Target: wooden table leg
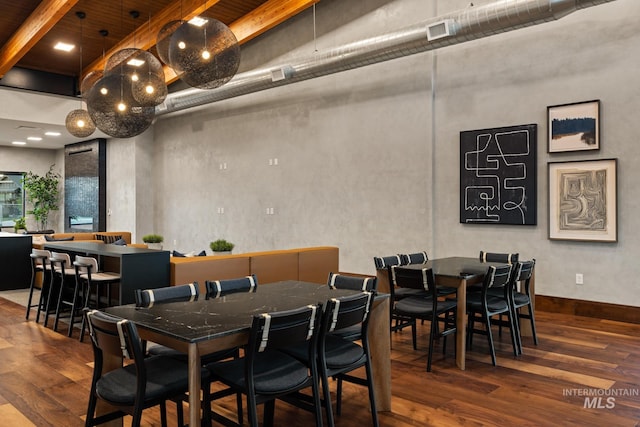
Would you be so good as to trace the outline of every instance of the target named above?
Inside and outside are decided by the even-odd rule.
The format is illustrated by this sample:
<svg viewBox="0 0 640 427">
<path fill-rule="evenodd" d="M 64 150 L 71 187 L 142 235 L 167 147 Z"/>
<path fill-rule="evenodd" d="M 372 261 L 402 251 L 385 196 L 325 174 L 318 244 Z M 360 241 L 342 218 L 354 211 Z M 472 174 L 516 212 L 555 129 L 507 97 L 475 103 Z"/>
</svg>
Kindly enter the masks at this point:
<svg viewBox="0 0 640 427">
<path fill-rule="evenodd" d="M 189 383 L 189 426 L 197 426 L 201 425 L 200 404 L 201 376 L 201 362 L 198 347 L 196 343 L 190 343 L 188 350 L 188 361 Z"/>
<path fill-rule="evenodd" d="M 457 292 L 457 321 L 456 329 L 457 327 L 456 336 L 456 365 L 462 370 L 466 369 L 465 361 L 466 357 L 466 326 L 467 322 L 466 305 L 466 279 L 462 279 L 458 281 Z"/>
<path fill-rule="evenodd" d="M 376 399 L 376 406 L 378 411 L 391 411 L 391 373 L 390 344 L 390 319 L 389 315 L 390 305 L 390 298 L 375 300 L 370 315 L 368 329 L 368 333 L 371 356 L 372 369 L 373 373 L 374 391 Z"/>
</svg>

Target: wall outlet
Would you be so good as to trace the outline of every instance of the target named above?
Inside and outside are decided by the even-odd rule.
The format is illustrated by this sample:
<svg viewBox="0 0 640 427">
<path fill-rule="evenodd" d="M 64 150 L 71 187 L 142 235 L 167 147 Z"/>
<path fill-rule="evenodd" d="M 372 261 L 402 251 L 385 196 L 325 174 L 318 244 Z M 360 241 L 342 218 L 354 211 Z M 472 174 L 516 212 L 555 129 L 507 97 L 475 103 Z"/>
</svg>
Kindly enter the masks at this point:
<svg viewBox="0 0 640 427">
<path fill-rule="evenodd" d="M 579 273 L 576 273 L 576 285 L 583 285 L 584 283 L 584 281 L 583 274 Z"/>
</svg>

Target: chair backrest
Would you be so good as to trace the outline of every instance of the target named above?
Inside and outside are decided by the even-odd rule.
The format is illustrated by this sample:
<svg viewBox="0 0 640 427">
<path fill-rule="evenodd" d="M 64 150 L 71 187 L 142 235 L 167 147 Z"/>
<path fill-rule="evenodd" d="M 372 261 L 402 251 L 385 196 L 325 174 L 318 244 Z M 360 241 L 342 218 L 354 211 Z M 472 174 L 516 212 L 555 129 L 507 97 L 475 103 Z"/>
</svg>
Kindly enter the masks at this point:
<svg viewBox="0 0 640 427">
<path fill-rule="evenodd" d="M 212 281 L 205 281 L 206 292 L 206 298 L 217 298 L 229 294 L 239 292 L 253 292 L 256 290 L 258 283 L 256 274 L 248 276 L 242 278 L 222 280 Z"/>
<path fill-rule="evenodd" d="M 317 328 L 319 324 L 321 313 L 321 305 L 311 305 L 285 311 L 258 314 L 253 317 L 247 351 L 249 355 L 301 344 L 305 343 L 313 347 L 309 354 L 315 354 L 317 335 Z"/>
<path fill-rule="evenodd" d="M 402 259 L 400 255 L 391 255 L 393 256 L 381 257 L 374 257 L 374 262 L 376 269 L 383 269 L 389 266 L 402 265 Z"/>
<path fill-rule="evenodd" d="M 435 279 L 432 268 L 412 269 L 407 269 L 399 268 L 395 270 L 395 280 L 398 287 L 417 289 L 423 290 L 427 292 L 435 298 L 436 296 Z"/>
<path fill-rule="evenodd" d="M 44 250 L 32 248 L 32 252 L 30 255 L 31 259 L 34 264 L 34 266 L 46 266 L 46 264 L 49 260 L 52 254 L 49 250 Z"/>
<path fill-rule="evenodd" d="M 479 259 L 483 262 L 503 262 L 513 264 L 517 262 L 519 257 L 519 253 L 495 253 L 480 251 Z"/>
<path fill-rule="evenodd" d="M 73 265 L 76 267 L 76 272 L 80 274 L 85 274 L 94 273 L 98 272 L 98 264 L 96 259 L 92 257 L 88 257 L 84 256 L 76 255 Z"/>
<path fill-rule="evenodd" d="M 327 285 L 333 289 L 347 289 L 372 292 L 376 291 L 377 285 L 377 277 L 362 277 L 348 276 L 335 273 L 329 273 Z"/>
<path fill-rule="evenodd" d="M 406 254 L 398 254 L 401 258 L 402 265 L 415 264 L 425 264 L 428 260 L 428 256 L 426 251 L 414 253 Z"/>
<path fill-rule="evenodd" d="M 145 365 L 142 362 L 144 358 L 142 343 L 140 339 L 136 328 L 134 324 L 128 320 L 115 317 L 97 310 L 85 309 L 85 316 L 94 350 L 95 362 L 94 373 L 99 375 L 104 355 L 111 355 L 128 359 L 133 359 L 136 364 L 136 369 L 139 376 Z"/>
<path fill-rule="evenodd" d="M 512 267 L 509 263 L 509 265 L 499 266 L 490 266 L 488 269 L 483 282 L 483 292 L 490 288 L 498 288 L 502 287 L 506 288 L 509 283 L 511 279 L 511 273 Z"/>
<path fill-rule="evenodd" d="M 71 258 L 68 253 L 55 252 L 51 251 L 50 263 L 54 272 L 63 273 L 65 268 L 72 268 Z"/>
<path fill-rule="evenodd" d="M 137 307 L 151 307 L 156 303 L 188 301 L 194 301 L 198 299 L 199 293 L 198 282 L 152 289 L 135 289 L 135 301 Z"/>
<path fill-rule="evenodd" d="M 366 336 L 366 328 L 368 321 L 368 316 L 373 300 L 373 292 L 363 292 L 358 294 L 342 297 L 330 298 L 325 305 L 322 319 L 321 332 L 321 338 L 328 333 L 360 324 L 363 324 L 362 336 Z"/>
<path fill-rule="evenodd" d="M 513 280 L 513 291 L 516 291 L 518 283 L 523 282 L 525 289 L 524 288 L 525 293 L 529 294 L 529 288 L 531 279 L 535 266 L 535 259 L 529 261 L 517 262 L 513 269 L 513 274 L 512 272 Z"/>
</svg>

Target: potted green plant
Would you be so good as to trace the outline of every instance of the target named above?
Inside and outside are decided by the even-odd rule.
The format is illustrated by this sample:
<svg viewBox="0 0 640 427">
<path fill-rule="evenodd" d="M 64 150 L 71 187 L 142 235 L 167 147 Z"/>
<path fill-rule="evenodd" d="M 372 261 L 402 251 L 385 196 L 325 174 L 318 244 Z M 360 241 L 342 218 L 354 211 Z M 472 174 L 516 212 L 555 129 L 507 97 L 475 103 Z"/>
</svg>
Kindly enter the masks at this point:
<svg viewBox="0 0 640 427">
<path fill-rule="evenodd" d="M 32 205 L 32 209 L 26 212 L 33 215 L 38 225 L 40 231 L 46 230 L 49 213 L 53 210 L 57 210 L 59 201 L 59 185 L 60 175 L 52 169 L 56 165 L 51 165 L 49 170 L 43 177 L 32 172 L 28 172 L 22 179 L 23 186 L 28 200 Z"/>
<path fill-rule="evenodd" d="M 210 249 L 216 254 L 230 254 L 232 251 L 235 245 L 229 242 L 224 239 L 218 239 L 218 240 L 210 242 Z"/>
<path fill-rule="evenodd" d="M 14 220 L 14 229 L 15 233 L 20 233 L 20 230 L 26 230 L 26 219 L 23 217 L 21 217 Z"/>
<path fill-rule="evenodd" d="M 163 236 L 158 234 L 149 234 L 142 237 L 143 242 L 147 244 L 151 249 L 162 249 Z"/>
</svg>

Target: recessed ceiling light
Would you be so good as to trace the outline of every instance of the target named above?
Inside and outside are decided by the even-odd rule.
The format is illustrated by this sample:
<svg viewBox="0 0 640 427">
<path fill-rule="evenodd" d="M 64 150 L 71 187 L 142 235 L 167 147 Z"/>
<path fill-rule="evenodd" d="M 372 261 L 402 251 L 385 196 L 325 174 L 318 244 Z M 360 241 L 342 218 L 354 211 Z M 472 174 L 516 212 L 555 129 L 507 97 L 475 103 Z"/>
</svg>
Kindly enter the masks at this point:
<svg viewBox="0 0 640 427">
<path fill-rule="evenodd" d="M 54 49 L 59 50 L 66 51 L 64 52 L 69 52 L 75 48 L 75 45 L 65 43 L 61 42 L 58 42 L 54 47 Z"/>
<path fill-rule="evenodd" d="M 60 132 L 48 131 L 44 133 L 46 134 L 44 135 L 49 136 L 60 136 L 61 134 Z"/>
<path fill-rule="evenodd" d="M 40 137 L 27 137 L 27 140 L 32 141 L 42 141 L 42 138 Z"/>
<path fill-rule="evenodd" d="M 144 64 L 145 62 L 145 61 L 138 59 L 132 59 L 128 61 L 127 64 L 133 66 L 138 67 Z"/>
<path fill-rule="evenodd" d="M 207 19 L 197 16 L 188 21 L 191 24 L 198 27 L 201 27 L 207 23 L 208 21 Z"/>
<path fill-rule="evenodd" d="M 12 141 L 12 144 L 15 145 L 26 145 L 26 142 L 22 141 Z"/>
</svg>

